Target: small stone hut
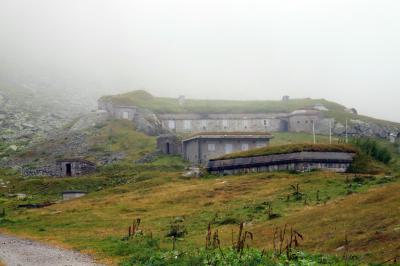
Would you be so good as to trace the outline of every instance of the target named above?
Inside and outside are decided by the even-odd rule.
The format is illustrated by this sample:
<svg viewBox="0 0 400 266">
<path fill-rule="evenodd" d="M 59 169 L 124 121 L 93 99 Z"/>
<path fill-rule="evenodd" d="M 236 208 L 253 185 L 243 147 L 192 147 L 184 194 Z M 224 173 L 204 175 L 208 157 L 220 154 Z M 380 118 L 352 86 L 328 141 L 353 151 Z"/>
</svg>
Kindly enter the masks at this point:
<svg viewBox="0 0 400 266">
<path fill-rule="evenodd" d="M 182 151 L 184 159 L 185 159 L 194 164 L 202 165 L 206 165 L 210 159 L 219 157 L 226 154 L 241 151 L 245 151 L 250 149 L 259 148 L 267 146 L 272 137 L 269 133 L 261 132 L 204 132 L 192 136 L 182 141 Z"/>
<path fill-rule="evenodd" d="M 88 174 L 95 171 L 96 167 L 95 163 L 85 160 L 77 158 L 74 158 L 70 159 L 65 159 L 57 160 L 56 162 L 57 176 L 63 177 L 68 176 L 78 176 Z"/>
</svg>

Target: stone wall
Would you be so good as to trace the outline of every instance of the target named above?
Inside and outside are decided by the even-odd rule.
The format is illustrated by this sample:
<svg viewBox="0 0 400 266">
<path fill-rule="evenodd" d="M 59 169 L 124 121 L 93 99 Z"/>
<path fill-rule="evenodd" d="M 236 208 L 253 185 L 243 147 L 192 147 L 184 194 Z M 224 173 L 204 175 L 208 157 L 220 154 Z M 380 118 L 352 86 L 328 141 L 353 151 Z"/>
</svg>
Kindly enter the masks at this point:
<svg viewBox="0 0 400 266">
<path fill-rule="evenodd" d="M 57 170 L 55 165 L 51 166 L 45 166 L 37 168 L 22 168 L 21 170 L 21 174 L 24 176 L 57 176 Z"/>
<path fill-rule="evenodd" d="M 55 164 L 36 168 L 21 168 L 21 174 L 25 176 L 48 176 L 55 177 L 74 176 L 78 176 L 88 174 L 96 170 L 95 164 L 85 160 L 76 159 L 72 160 L 58 160 Z M 70 174 L 67 174 L 67 167 L 68 163 L 70 166 L 70 171 L 69 169 Z"/>
<path fill-rule="evenodd" d="M 96 168 L 95 164 L 85 160 L 75 159 L 68 159 L 64 160 L 60 160 L 56 162 L 57 176 L 78 176 L 88 174 L 95 171 L 97 169 Z"/>
<path fill-rule="evenodd" d="M 296 153 L 273 155 L 249 157 L 221 160 L 210 160 L 207 166 L 208 171 L 214 174 L 230 174 L 254 172 L 285 171 L 305 171 L 315 169 L 320 169 L 338 172 L 346 172 L 353 160 L 354 154 L 341 152 L 299 152 Z"/>
</svg>

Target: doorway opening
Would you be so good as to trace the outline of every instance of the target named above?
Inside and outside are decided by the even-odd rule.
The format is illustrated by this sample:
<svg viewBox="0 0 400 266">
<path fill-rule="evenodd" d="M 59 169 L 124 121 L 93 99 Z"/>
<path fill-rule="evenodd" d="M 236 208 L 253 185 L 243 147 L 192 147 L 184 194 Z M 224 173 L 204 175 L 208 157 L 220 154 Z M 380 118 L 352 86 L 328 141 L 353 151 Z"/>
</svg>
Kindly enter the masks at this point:
<svg viewBox="0 0 400 266">
<path fill-rule="evenodd" d="M 72 176 L 72 168 L 70 163 L 67 163 L 66 166 L 66 176 Z"/>
<path fill-rule="evenodd" d="M 170 143 L 166 143 L 166 154 L 170 154 Z"/>
</svg>

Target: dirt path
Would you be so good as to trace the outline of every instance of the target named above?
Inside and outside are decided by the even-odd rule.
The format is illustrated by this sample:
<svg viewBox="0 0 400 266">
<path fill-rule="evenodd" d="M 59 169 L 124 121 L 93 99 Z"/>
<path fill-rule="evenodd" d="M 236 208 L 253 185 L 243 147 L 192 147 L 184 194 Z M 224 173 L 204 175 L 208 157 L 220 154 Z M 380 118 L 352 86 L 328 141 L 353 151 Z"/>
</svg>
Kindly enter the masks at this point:
<svg viewBox="0 0 400 266">
<path fill-rule="evenodd" d="M 49 246 L 44 244 L 32 241 L 4 235 L 0 235 L 0 260 L 7 266 L 100 266 L 100 264 L 96 264 L 89 256 L 72 251 Z"/>
</svg>

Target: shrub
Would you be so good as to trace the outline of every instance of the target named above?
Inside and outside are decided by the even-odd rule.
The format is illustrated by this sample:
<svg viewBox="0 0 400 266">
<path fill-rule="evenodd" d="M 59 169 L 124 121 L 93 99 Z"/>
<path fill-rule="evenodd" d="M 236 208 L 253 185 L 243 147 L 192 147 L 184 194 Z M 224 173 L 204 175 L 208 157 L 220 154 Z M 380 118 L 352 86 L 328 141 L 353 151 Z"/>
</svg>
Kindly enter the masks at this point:
<svg viewBox="0 0 400 266">
<path fill-rule="evenodd" d="M 391 161 L 392 157 L 392 155 L 390 151 L 385 147 L 381 146 L 376 140 L 370 139 L 372 138 L 358 137 L 360 138 L 355 138 L 351 140 L 351 143 L 360 148 L 361 151 L 367 155 L 370 156 L 376 160 L 381 162 L 387 164 Z"/>
</svg>

